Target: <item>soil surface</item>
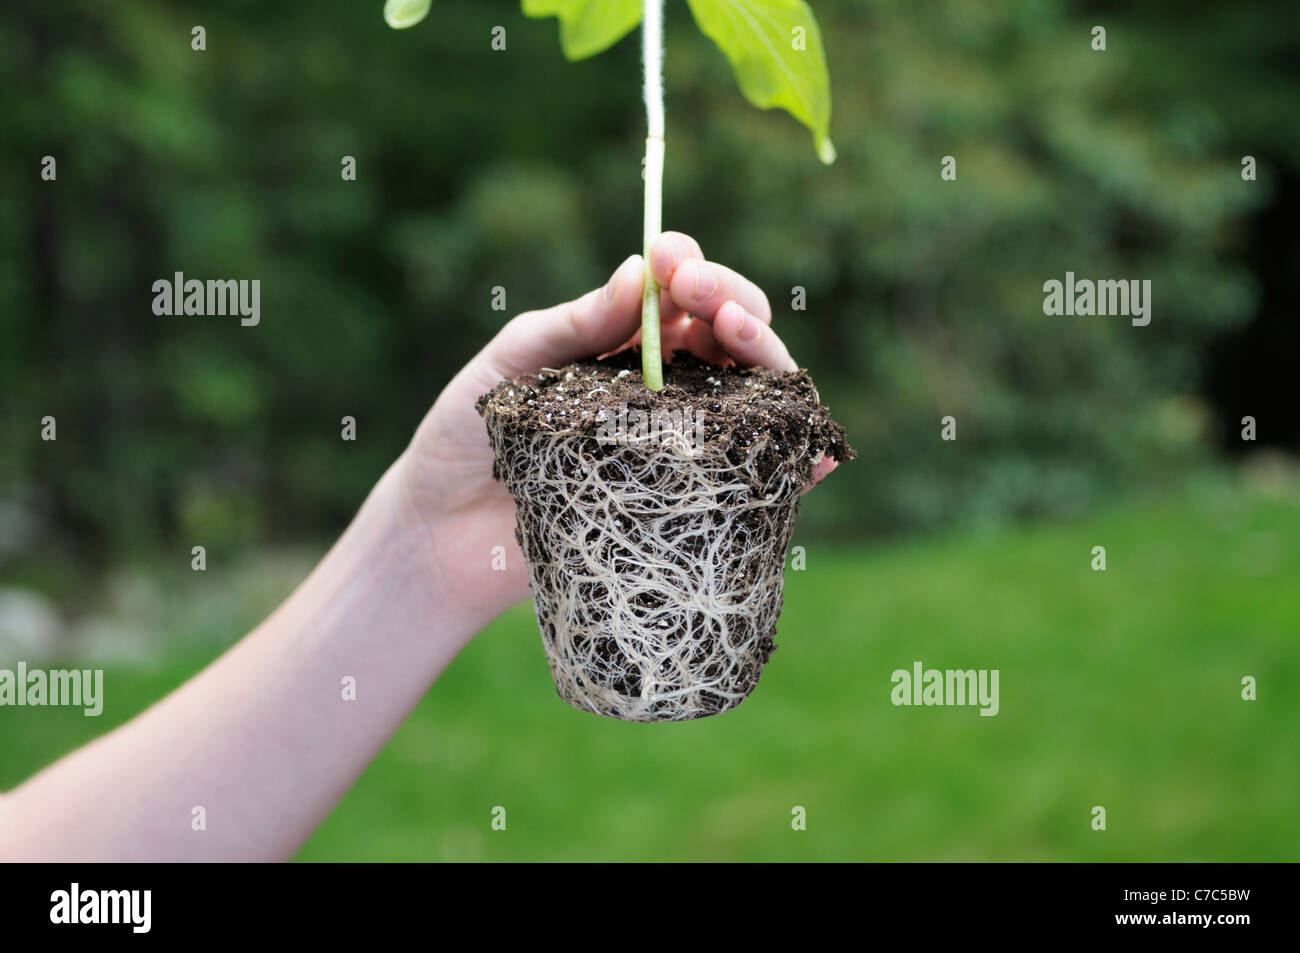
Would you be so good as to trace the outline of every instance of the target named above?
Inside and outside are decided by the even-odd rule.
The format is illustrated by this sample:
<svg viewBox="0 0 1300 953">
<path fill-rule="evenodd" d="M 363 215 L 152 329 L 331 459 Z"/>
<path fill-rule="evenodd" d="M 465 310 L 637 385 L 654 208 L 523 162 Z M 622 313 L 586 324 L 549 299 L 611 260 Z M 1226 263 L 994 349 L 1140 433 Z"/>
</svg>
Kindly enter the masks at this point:
<svg viewBox="0 0 1300 953">
<path fill-rule="evenodd" d="M 668 420 L 675 411 L 694 421 L 697 440 L 726 442 L 728 455 L 735 463 L 746 458 L 754 445 L 770 435 L 772 439 L 760 457 L 759 475 L 768 478 L 777 467 L 806 464 L 809 474 L 823 454 L 843 463 L 856 457 L 842 426 L 832 420 L 807 371 L 781 372 L 766 368 L 721 367 L 707 363 L 684 350 L 675 351 L 665 369 L 665 387 L 655 394 L 643 387 L 640 350 L 633 347 L 604 359 L 586 361 L 504 381 L 477 401 L 476 410 L 485 417 L 489 407 L 500 424 L 510 429 L 554 431 L 598 436 L 618 423 L 620 405 L 626 405 L 634 428 L 636 411 L 654 415 L 656 421 Z M 500 477 L 498 461 L 493 476 Z"/>
</svg>

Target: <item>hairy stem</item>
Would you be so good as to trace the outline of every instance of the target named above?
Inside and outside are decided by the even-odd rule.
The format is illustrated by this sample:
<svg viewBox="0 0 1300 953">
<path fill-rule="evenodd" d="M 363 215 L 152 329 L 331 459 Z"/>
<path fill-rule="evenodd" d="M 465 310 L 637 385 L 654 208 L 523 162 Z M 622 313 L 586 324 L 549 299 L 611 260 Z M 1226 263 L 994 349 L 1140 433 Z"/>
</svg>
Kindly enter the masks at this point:
<svg viewBox="0 0 1300 953">
<path fill-rule="evenodd" d="M 660 337 L 659 285 L 652 275 L 650 267 L 650 245 L 662 230 L 662 186 L 664 163 L 664 112 L 662 78 L 662 0 L 645 0 L 643 23 L 644 92 L 647 116 L 647 133 L 644 172 L 645 187 L 643 249 L 645 276 L 642 309 L 642 362 L 643 378 L 647 388 L 655 392 L 663 388 L 663 367 Z"/>
</svg>

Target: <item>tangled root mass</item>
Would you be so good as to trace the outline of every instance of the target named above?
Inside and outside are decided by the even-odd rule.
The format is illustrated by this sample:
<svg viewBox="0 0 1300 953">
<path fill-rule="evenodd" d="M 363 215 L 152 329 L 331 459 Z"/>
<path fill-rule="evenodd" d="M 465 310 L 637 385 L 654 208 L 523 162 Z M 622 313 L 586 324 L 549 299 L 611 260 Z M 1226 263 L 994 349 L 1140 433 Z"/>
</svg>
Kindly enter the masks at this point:
<svg viewBox="0 0 1300 953">
<path fill-rule="evenodd" d="M 664 390 L 652 394 L 641 385 L 638 352 L 628 351 L 610 358 L 503 382 L 478 401 L 495 453 L 494 474 L 505 482 L 516 503 L 517 537 L 527 560 L 538 622 L 558 692 L 571 705 L 600 714 L 635 721 L 688 720 L 735 708 L 752 691 L 774 646 L 773 635 L 782 604 L 783 570 L 800 494 L 823 453 L 844 461 L 855 456 L 805 373 L 713 367 L 682 352 L 675 354 Z"/>
</svg>

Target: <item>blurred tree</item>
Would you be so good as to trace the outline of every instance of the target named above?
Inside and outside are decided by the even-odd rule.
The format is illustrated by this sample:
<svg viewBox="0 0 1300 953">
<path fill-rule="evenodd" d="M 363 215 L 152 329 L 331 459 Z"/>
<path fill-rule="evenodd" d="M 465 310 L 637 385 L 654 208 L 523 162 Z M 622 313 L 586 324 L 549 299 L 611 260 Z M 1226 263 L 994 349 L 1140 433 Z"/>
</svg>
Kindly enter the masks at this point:
<svg viewBox="0 0 1300 953">
<path fill-rule="evenodd" d="M 514 1 L 439 0 L 423 28 L 399 34 L 386 28 L 377 4 L 166 3 L 156 0 L 71 5 L 23 0 L 0 9 L 0 142 L 0 335 L 4 403 L 0 495 L 42 513 L 45 546 L 72 545 L 88 558 L 202 539 L 211 554 L 288 534 L 336 531 L 405 440 L 444 381 L 510 314 L 575 296 L 596 285 L 640 242 L 641 112 L 636 38 L 589 62 L 563 64 L 550 21 L 525 20 Z M 738 106 L 727 63 L 676 2 L 668 5 L 666 226 L 697 234 L 708 253 L 756 278 L 772 298 L 779 326 L 864 455 L 819 492 L 820 528 L 883 532 L 1081 507 L 1115 487 L 1195 458 L 1203 446 L 1195 395 L 1217 336 L 1252 319 L 1261 303 L 1248 229 L 1274 200 L 1277 178 L 1300 169 L 1289 53 L 1298 38 L 1293 10 L 1225 3 L 1081 9 L 1055 0 L 914 3 L 818 0 L 835 92 L 836 167 L 821 168 L 797 124 Z M 1144 329 L 1118 319 L 1044 317 L 1041 284 L 1068 271 L 1092 278 L 1151 278 L 1154 320 Z M 229 318 L 153 316 L 151 284 L 180 270 L 190 277 L 260 279 L 262 323 L 250 329 Z M 1241 181 L 1239 156 L 1253 148 L 1263 156 L 1260 182 Z M 58 443 L 41 443 L 39 420 L 58 417 Z M 1093 23 L 1108 25 L 1108 51 L 1090 49 Z M 938 440 L 943 416 L 958 418 L 958 440 Z M 358 440 L 340 440 L 341 416 L 357 418 Z M 42 156 L 58 158 L 57 181 L 40 180 Z M 206 27 L 207 50 L 190 49 L 194 24 Z M 956 181 L 939 178 L 944 156 L 956 159 Z M 340 176 L 343 156 L 356 158 L 356 181 Z M 495 287 L 506 289 L 508 311 L 491 309 Z M 791 310 L 795 286 L 806 290 L 807 311 Z M 505 51 L 490 46 L 496 25 L 507 28 Z"/>
</svg>

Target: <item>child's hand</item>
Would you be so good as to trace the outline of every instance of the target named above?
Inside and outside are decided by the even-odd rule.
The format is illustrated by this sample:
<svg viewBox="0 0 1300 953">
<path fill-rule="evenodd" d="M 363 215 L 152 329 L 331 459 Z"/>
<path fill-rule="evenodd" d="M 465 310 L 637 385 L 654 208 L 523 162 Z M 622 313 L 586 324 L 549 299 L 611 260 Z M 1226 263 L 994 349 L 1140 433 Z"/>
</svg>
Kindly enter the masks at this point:
<svg viewBox="0 0 1300 953">
<path fill-rule="evenodd" d="M 405 483 L 428 531 L 436 566 L 450 595 L 484 622 L 528 595 L 526 564 L 514 536 L 514 504 L 503 484 L 492 479 L 492 453 L 483 422 L 474 409 L 475 400 L 502 380 L 620 349 L 638 341 L 644 273 L 641 255 L 624 260 L 606 285 L 568 303 L 519 315 L 508 323 L 447 386 L 419 428 L 403 460 Z M 665 356 L 680 347 L 716 364 L 764 365 L 778 370 L 798 370 L 783 344 L 770 327 L 771 309 L 765 294 L 748 279 L 721 265 L 705 260 L 697 241 L 683 234 L 668 231 L 654 241 L 650 253 L 651 270 L 661 286 L 661 344 Z M 504 546 L 506 571 L 492 571 L 492 551 Z M 814 476 L 814 483 L 835 465 L 828 458 Z"/>
</svg>

